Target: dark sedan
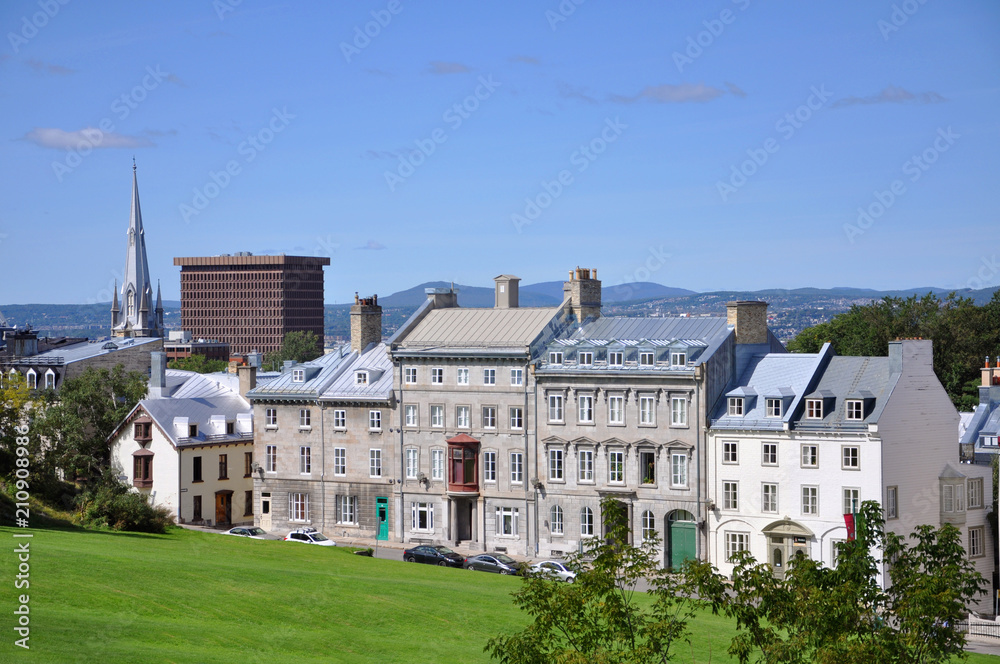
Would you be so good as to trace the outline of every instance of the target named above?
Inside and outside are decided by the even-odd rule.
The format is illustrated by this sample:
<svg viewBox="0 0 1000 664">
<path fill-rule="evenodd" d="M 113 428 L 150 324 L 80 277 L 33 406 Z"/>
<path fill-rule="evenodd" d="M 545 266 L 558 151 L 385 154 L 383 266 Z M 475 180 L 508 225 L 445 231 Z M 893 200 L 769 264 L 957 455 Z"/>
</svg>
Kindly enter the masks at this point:
<svg viewBox="0 0 1000 664">
<path fill-rule="evenodd" d="M 442 566 L 458 567 L 462 567 L 463 563 L 463 557 L 445 546 L 423 545 L 404 550 L 402 559 L 406 562 L 417 562 Z"/>
<path fill-rule="evenodd" d="M 518 573 L 518 562 L 504 554 L 496 553 L 498 554 L 482 554 L 465 559 L 463 566 L 465 569 L 491 572 L 508 575 L 514 575 Z"/>
</svg>

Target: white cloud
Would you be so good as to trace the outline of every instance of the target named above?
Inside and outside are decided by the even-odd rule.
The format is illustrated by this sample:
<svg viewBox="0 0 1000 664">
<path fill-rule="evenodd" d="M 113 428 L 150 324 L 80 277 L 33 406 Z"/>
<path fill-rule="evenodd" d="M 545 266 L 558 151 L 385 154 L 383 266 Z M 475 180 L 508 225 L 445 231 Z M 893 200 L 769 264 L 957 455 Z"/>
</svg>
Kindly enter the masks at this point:
<svg viewBox="0 0 1000 664">
<path fill-rule="evenodd" d="M 91 127 L 69 132 L 55 128 L 36 128 L 21 138 L 42 147 L 57 149 L 76 149 L 82 146 L 88 146 L 92 148 L 125 148 L 148 147 L 154 145 L 150 140 L 146 138 L 113 133 L 106 133 Z"/>
<path fill-rule="evenodd" d="M 712 100 L 724 94 L 724 90 L 701 83 L 695 84 L 684 83 L 677 85 L 666 84 L 654 86 L 648 86 L 634 96 L 611 95 L 611 100 L 620 103 L 632 103 L 643 100 L 658 103 L 673 103 L 704 102 Z"/>
</svg>

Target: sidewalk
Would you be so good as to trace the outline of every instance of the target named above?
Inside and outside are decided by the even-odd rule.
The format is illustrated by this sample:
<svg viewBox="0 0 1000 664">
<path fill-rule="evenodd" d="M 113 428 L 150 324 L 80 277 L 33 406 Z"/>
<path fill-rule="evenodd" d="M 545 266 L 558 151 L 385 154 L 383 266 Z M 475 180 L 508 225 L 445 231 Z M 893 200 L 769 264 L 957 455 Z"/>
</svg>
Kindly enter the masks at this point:
<svg viewBox="0 0 1000 664">
<path fill-rule="evenodd" d="M 965 651 L 982 654 L 986 654 L 1000 657 L 1000 639 L 971 635 L 966 637 L 966 644 Z"/>
</svg>

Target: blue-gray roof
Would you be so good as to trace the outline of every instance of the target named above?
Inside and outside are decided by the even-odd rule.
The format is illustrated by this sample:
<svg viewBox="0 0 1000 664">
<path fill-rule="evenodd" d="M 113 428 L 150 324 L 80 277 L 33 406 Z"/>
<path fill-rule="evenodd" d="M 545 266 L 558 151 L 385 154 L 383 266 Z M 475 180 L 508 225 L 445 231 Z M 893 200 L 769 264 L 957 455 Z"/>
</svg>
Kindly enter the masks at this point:
<svg viewBox="0 0 1000 664">
<path fill-rule="evenodd" d="M 821 376 L 814 393 L 808 394 L 807 398 L 824 398 L 823 419 L 808 419 L 801 413 L 795 428 L 813 430 L 856 428 L 866 428 L 868 424 L 877 423 L 898 377 L 890 372 L 890 362 L 888 357 L 845 356 L 832 358 Z M 862 421 L 847 420 L 845 402 L 849 399 L 864 399 L 864 417 Z M 863 392 L 872 395 L 866 398 L 861 397 Z"/>
<path fill-rule="evenodd" d="M 351 352 L 345 354 L 331 353 L 311 361 L 294 365 L 284 372 L 277 378 L 248 392 L 248 398 L 252 400 L 365 400 L 387 400 L 391 397 L 393 384 L 392 362 L 385 343 L 371 345 L 361 353 Z M 363 385 L 357 383 L 357 374 L 360 370 L 368 373 L 368 383 Z M 305 380 L 299 383 L 295 380 L 295 369 L 305 369 Z"/>
</svg>

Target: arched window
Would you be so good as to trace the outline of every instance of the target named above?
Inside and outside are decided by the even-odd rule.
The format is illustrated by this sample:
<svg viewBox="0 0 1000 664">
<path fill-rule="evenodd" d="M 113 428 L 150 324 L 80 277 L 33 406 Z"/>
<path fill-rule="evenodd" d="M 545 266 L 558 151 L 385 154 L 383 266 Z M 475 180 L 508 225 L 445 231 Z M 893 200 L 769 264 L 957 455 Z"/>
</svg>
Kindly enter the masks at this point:
<svg viewBox="0 0 1000 664">
<path fill-rule="evenodd" d="M 559 535 L 563 534 L 563 509 L 558 505 L 553 505 L 551 509 L 550 524 L 550 533 Z"/>
<path fill-rule="evenodd" d="M 45 375 L 45 389 L 55 389 L 55 374 L 53 370 L 49 368 Z"/>
<path fill-rule="evenodd" d="M 581 537 L 589 537 L 594 535 L 594 514 L 591 508 L 585 506 L 581 511 Z"/>
<path fill-rule="evenodd" d="M 642 538 L 643 542 L 652 540 L 656 536 L 655 519 L 653 513 L 647 509 L 641 514 L 642 522 Z"/>
<path fill-rule="evenodd" d="M 27 379 L 27 385 L 29 389 L 37 389 L 37 377 L 36 373 L 32 368 L 26 373 Z"/>
</svg>

